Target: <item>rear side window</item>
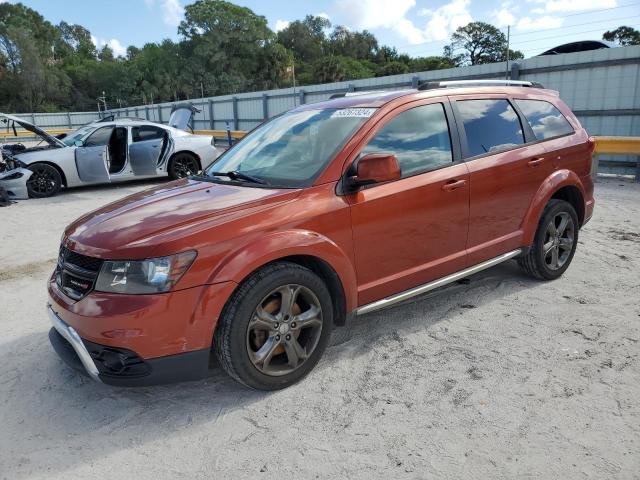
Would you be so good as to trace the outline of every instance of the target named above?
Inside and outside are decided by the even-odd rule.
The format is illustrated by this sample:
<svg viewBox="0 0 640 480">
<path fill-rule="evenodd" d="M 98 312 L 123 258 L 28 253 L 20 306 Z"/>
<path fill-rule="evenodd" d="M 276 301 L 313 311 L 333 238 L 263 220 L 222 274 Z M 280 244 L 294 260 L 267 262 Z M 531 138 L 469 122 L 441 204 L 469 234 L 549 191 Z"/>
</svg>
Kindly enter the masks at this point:
<svg viewBox="0 0 640 480">
<path fill-rule="evenodd" d="M 514 100 L 517 105 L 523 113 L 532 129 L 537 140 L 544 140 L 569 134 L 575 132 L 564 116 L 557 108 L 547 101 L 537 100 Z"/>
<path fill-rule="evenodd" d="M 152 126 L 142 126 L 138 127 L 132 127 L 132 138 L 133 142 L 137 142 L 150 140 L 159 139 L 163 138 L 164 134 L 164 130 L 160 128 Z"/>
<path fill-rule="evenodd" d="M 518 115 L 508 101 L 503 99 L 480 99 L 476 100 L 469 100 L 457 101 L 456 105 L 461 117 L 466 135 L 468 147 L 470 157 L 514 148 L 524 143 L 524 134 Z"/>
<path fill-rule="evenodd" d="M 449 131 L 443 105 L 439 103 L 416 107 L 399 114 L 382 127 L 363 149 L 361 153 L 388 152 L 395 154 L 401 167 L 402 177 L 410 176 L 440 167 L 452 163 L 453 159 Z"/>
</svg>

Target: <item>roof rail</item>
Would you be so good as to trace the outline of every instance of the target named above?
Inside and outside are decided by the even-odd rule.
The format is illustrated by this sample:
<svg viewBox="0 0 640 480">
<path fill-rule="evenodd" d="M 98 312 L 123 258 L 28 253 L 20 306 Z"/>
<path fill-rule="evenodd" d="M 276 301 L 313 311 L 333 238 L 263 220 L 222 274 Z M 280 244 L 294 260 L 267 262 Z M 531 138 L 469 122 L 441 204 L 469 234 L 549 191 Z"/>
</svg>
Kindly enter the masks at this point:
<svg viewBox="0 0 640 480">
<path fill-rule="evenodd" d="M 451 81 L 427 81 L 418 86 L 418 90 L 426 90 L 451 87 L 476 86 L 513 86 L 537 88 L 544 88 L 541 83 L 529 81 L 505 80 L 453 80 Z"/>
<path fill-rule="evenodd" d="M 386 91 L 382 90 L 378 90 L 376 91 L 358 91 L 360 92 L 351 91 L 339 93 L 335 93 L 330 96 L 329 99 L 332 99 L 346 97 L 357 96 L 378 93 L 383 93 Z"/>
</svg>

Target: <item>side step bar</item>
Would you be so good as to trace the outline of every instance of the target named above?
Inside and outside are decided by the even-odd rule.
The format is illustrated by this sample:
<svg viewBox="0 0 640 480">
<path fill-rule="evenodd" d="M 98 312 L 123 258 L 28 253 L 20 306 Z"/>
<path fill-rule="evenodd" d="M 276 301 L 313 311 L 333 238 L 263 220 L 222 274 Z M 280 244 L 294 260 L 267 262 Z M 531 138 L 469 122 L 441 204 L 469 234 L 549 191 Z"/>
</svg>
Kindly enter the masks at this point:
<svg viewBox="0 0 640 480">
<path fill-rule="evenodd" d="M 361 315 L 382 309 L 430 291 L 461 279 L 492 267 L 517 256 L 522 253 L 522 249 L 517 249 L 512 251 L 452 274 L 430 282 L 365 305 L 356 309 L 356 314 Z"/>
</svg>

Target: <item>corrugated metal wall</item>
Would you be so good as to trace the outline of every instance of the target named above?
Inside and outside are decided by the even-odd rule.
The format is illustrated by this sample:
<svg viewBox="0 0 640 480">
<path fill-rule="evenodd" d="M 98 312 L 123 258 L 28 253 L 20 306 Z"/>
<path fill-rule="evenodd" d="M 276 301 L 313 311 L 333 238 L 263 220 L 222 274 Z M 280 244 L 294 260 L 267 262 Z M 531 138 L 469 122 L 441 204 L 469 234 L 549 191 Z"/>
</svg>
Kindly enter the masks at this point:
<svg viewBox="0 0 640 480">
<path fill-rule="evenodd" d="M 558 90 L 566 103 L 571 107 L 591 135 L 640 136 L 640 45 L 553 56 L 535 57 L 517 62 L 510 70 L 511 79 L 538 81 L 548 88 Z M 505 62 L 493 64 L 407 74 L 301 87 L 294 92 L 291 88 L 190 100 L 201 112 L 195 116 L 195 129 L 224 129 L 228 121 L 232 129 L 249 130 L 262 121 L 292 108 L 297 104 L 323 101 L 336 92 L 413 88 L 421 81 L 478 78 L 504 78 L 506 67 Z M 65 128 L 79 126 L 98 118 L 95 112 L 76 112 L 72 113 L 36 114 L 21 115 L 46 128 Z M 112 110 L 119 116 L 134 116 L 162 122 L 167 122 L 173 103 L 152 105 Z M 632 160 L 620 156 L 616 160 Z"/>
</svg>

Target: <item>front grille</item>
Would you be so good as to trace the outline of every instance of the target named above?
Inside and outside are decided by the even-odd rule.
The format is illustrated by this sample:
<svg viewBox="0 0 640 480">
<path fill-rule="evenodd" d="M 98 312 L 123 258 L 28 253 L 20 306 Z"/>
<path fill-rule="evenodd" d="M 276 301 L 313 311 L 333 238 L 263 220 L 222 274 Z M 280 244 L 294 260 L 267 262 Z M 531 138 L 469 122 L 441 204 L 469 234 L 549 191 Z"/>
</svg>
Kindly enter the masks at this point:
<svg viewBox="0 0 640 480">
<path fill-rule="evenodd" d="M 94 272 L 98 272 L 102 266 L 103 260 L 101 259 L 79 254 L 65 247 L 61 247 L 59 255 L 59 263 L 66 263 Z"/>
<path fill-rule="evenodd" d="M 66 295 L 75 300 L 79 300 L 86 296 L 93 288 L 99 272 L 102 266 L 103 260 L 79 254 L 65 247 L 61 247 L 60 249 L 56 271 L 56 282 L 58 286 Z"/>
</svg>

